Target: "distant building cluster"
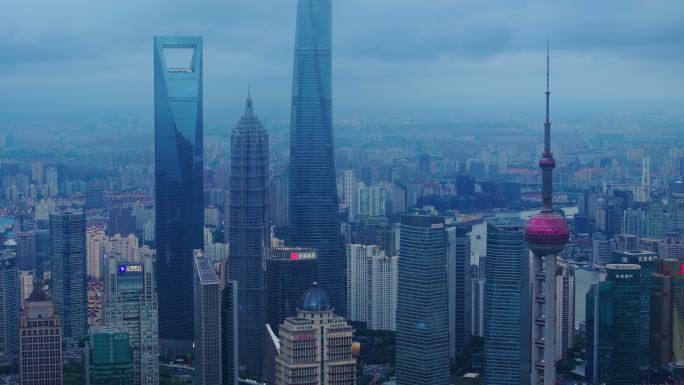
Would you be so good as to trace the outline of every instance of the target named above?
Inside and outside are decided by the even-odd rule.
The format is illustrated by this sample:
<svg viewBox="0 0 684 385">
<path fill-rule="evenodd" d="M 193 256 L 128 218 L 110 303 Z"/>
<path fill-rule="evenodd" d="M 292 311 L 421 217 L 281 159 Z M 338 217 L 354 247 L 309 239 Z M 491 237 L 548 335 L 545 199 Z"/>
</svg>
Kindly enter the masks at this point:
<svg viewBox="0 0 684 385">
<path fill-rule="evenodd" d="M 197 385 L 353 385 L 357 384 L 440 385 L 471 382 L 493 385 L 684 383 L 684 150 L 678 140 L 603 128 L 588 138 L 576 137 L 574 124 L 560 125 L 552 152 L 548 51 L 547 58 L 546 118 L 541 132 L 514 121 L 493 122 L 482 130 L 460 119 L 435 128 L 435 122 L 358 120 L 354 117 L 333 121 L 332 0 L 297 0 L 289 129 L 286 136 L 275 119 L 260 119 L 249 88 L 241 116 L 229 132 L 204 130 L 204 42 L 199 36 L 156 36 L 150 58 L 153 64 L 154 136 L 134 123 L 113 123 L 107 137 L 81 149 L 66 136 L 36 150 L 8 135 L 0 149 L 0 369 L 10 385 L 62 385 L 66 379 L 89 385 L 150 385 L 191 382 Z"/>
</svg>

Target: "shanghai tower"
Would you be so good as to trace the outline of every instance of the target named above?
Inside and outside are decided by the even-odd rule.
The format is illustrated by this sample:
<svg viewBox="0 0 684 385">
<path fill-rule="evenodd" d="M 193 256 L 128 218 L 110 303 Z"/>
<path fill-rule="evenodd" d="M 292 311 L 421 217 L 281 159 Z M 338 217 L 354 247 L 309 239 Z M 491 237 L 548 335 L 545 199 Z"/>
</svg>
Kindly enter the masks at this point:
<svg viewBox="0 0 684 385">
<path fill-rule="evenodd" d="M 346 308 L 345 281 L 346 262 L 340 231 L 337 202 L 332 127 L 331 66 L 332 5 L 330 0 L 298 0 L 297 12 L 292 97 L 290 151 L 290 183 L 289 194 L 290 222 L 290 245 L 317 249 L 319 258 L 318 283 L 329 295 L 337 314 L 343 314 Z"/>
<path fill-rule="evenodd" d="M 159 337 L 162 345 L 183 352 L 191 352 L 193 337 L 193 249 L 203 249 L 203 115 L 202 92 L 202 41 L 200 37 L 155 37 L 154 42 L 155 151 L 155 193 L 156 211 L 155 228 L 158 299 Z"/>
<path fill-rule="evenodd" d="M 263 357 L 261 344 L 264 326 L 266 322 L 264 271 L 264 251 L 270 244 L 269 217 L 269 143 L 267 134 L 253 110 L 252 98 L 248 96 L 244 115 L 233 130 L 231 137 L 231 160 L 229 237 L 230 243 L 229 274 L 230 280 L 237 282 L 238 302 L 238 353 L 239 365 L 245 367 L 254 374 L 261 375 Z"/>
</svg>

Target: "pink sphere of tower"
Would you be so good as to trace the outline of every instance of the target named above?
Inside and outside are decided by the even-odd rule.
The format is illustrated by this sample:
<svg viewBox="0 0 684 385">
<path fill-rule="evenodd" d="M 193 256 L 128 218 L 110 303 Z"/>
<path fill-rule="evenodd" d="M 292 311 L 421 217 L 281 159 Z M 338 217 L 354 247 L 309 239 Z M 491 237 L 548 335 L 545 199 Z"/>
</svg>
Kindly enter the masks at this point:
<svg viewBox="0 0 684 385">
<path fill-rule="evenodd" d="M 547 169 L 551 169 L 555 168 L 556 164 L 555 159 L 551 156 L 543 156 L 539 162 L 539 166 L 542 170 Z"/>
<path fill-rule="evenodd" d="M 569 238 L 569 229 L 565 219 L 562 215 L 554 212 L 548 213 L 544 211 L 533 216 L 529 221 L 525 229 L 525 238 L 530 249 L 536 254 L 542 256 L 560 253 L 568 242 Z"/>
</svg>

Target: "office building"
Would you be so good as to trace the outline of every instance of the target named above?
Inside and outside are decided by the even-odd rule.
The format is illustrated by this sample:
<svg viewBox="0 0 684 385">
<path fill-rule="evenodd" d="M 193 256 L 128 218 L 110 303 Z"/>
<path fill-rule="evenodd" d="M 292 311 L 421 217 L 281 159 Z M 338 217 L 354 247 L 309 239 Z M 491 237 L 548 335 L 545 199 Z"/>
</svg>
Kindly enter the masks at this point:
<svg viewBox="0 0 684 385">
<path fill-rule="evenodd" d="M 344 247 L 340 233 L 335 173 L 332 127 L 331 56 L 332 32 L 332 0 L 298 0 L 293 75 L 290 148 L 289 195 L 290 242 L 292 246 L 317 249 L 319 262 L 318 281 L 330 296 L 334 308 L 344 316 L 346 294 Z"/>
<path fill-rule="evenodd" d="M 107 259 L 105 272 L 104 299 L 104 319 L 106 327 L 117 328 L 126 331 L 131 349 L 131 385 L 156 385 L 159 381 L 158 312 L 157 292 L 155 282 L 154 261 L 152 257 L 147 257 L 140 263 L 130 263 L 121 258 L 111 257 Z"/>
<path fill-rule="evenodd" d="M 632 251 L 639 250 L 638 240 L 639 238 L 635 235 L 623 233 L 624 234 L 618 234 L 614 236 L 615 244 L 615 251 Z"/>
<path fill-rule="evenodd" d="M 156 271 L 159 300 L 159 336 L 163 344 L 173 350 L 189 352 L 193 338 L 193 249 L 203 249 L 203 142 L 202 41 L 201 37 L 154 37 L 155 142 L 155 236 L 157 255 Z"/>
<path fill-rule="evenodd" d="M 649 366 L 654 369 L 661 368 L 673 360 L 673 353 L 672 302 L 671 284 L 672 280 L 671 276 L 659 273 L 652 273 L 651 278 L 650 307 L 649 342 Z"/>
<path fill-rule="evenodd" d="M 486 257 L 484 291 L 484 341 L 483 382 L 486 385 L 530 384 L 531 362 L 531 346 L 532 338 L 531 329 L 530 256 L 524 237 L 524 221 L 498 221 L 487 223 Z"/>
<path fill-rule="evenodd" d="M 286 171 L 281 174 L 272 176 L 270 190 L 270 218 L 273 226 L 279 227 L 287 225 L 289 223 L 288 200 L 289 176 Z"/>
<path fill-rule="evenodd" d="M 7 249 L 0 251 L 0 352 L 12 356 L 18 352 L 18 338 L 19 312 L 21 304 L 20 299 L 19 272 L 17 268 L 17 261 L 16 254 L 12 251 Z"/>
<path fill-rule="evenodd" d="M 420 385 L 425 384 L 446 385 L 449 381 L 449 324 L 447 282 L 447 237 L 443 217 L 426 215 L 403 215 L 401 219 L 400 242 L 400 257 L 398 263 L 398 283 L 396 321 L 396 366 L 397 384 L 402 385 Z"/>
<path fill-rule="evenodd" d="M 96 209 L 100 208 L 105 207 L 104 200 L 104 188 L 100 183 L 96 182 L 91 182 L 86 185 L 85 194 L 85 209 Z"/>
<path fill-rule="evenodd" d="M 447 227 L 447 271 L 450 339 L 451 358 L 454 358 L 456 354 L 464 353 L 469 344 L 471 335 L 472 299 L 471 294 L 472 287 L 470 275 L 471 259 L 471 245 L 470 238 L 471 226 L 462 225 Z"/>
<path fill-rule="evenodd" d="M 50 165 L 45 168 L 45 183 L 47 186 L 47 196 L 53 197 L 58 195 L 58 175 L 57 170 L 54 166 Z"/>
<path fill-rule="evenodd" d="M 646 232 L 646 214 L 644 210 L 638 209 L 631 209 L 631 208 L 624 211 L 622 220 L 621 225 L 621 232 L 624 234 L 631 234 L 636 236 L 641 237 L 645 236 Z"/>
<path fill-rule="evenodd" d="M 482 337 L 484 336 L 484 287 L 485 281 L 483 277 L 479 276 L 471 279 L 471 335 Z"/>
<path fill-rule="evenodd" d="M 230 280 L 237 282 L 239 311 L 238 309 L 239 351 L 240 365 L 246 367 L 248 371 L 260 375 L 263 360 L 261 339 L 266 318 L 264 273 L 263 262 L 265 249 L 270 246 L 269 209 L 269 167 L 268 136 L 254 112 L 252 98 L 248 96 L 244 115 L 232 131 L 231 140 L 231 163 L 229 225 L 229 242 L 230 246 L 229 271 Z"/>
<path fill-rule="evenodd" d="M 21 385 L 62 385 L 62 330 L 59 318 L 55 312 L 55 307 L 43 290 L 42 283 L 38 282 L 35 286 L 33 291 L 27 300 L 21 314 L 19 326 L 20 341 L 19 356 L 19 380 Z M 34 336 L 43 335 L 40 339 Z"/>
<path fill-rule="evenodd" d="M 124 329 L 105 327 L 99 327 L 89 329 L 89 338 L 85 349 L 86 385 L 129 385 L 134 383 L 131 380 L 131 358 L 128 333 Z"/>
<path fill-rule="evenodd" d="M 27 232 L 22 232 L 17 234 L 17 248 L 16 252 L 18 269 L 22 271 L 35 271 L 37 267 L 37 248 L 36 235 L 34 231 Z"/>
<path fill-rule="evenodd" d="M 131 207 L 112 207 L 109 211 L 109 220 L 107 224 L 107 235 L 112 236 L 118 234 L 125 237 L 127 235 L 135 233 L 135 220 L 133 216 Z"/>
<path fill-rule="evenodd" d="M 556 278 L 556 294 L 557 298 L 556 305 L 556 318 L 557 322 L 556 333 L 556 349 L 555 360 L 568 359 L 567 351 L 574 346 L 575 336 L 575 306 L 576 288 L 575 271 L 572 265 L 559 264 L 557 267 Z"/>
<path fill-rule="evenodd" d="M 298 307 L 297 317 L 288 317 L 279 328 L 279 344 L 280 348 L 275 360 L 275 385 L 356 385 L 356 359 L 352 357 L 352 328 L 343 317 L 334 314 L 334 309 L 330 300 L 326 293 L 315 284 L 304 294 Z"/>
<path fill-rule="evenodd" d="M 222 385 L 238 385 L 238 296 L 237 283 L 233 281 L 229 281 L 226 273 L 227 263 L 225 262 L 221 264 L 221 272 L 220 276 L 221 284 L 221 354 L 221 363 Z"/>
<path fill-rule="evenodd" d="M 112 236 L 107 236 L 104 231 L 92 229 L 86 232 L 87 248 L 87 259 L 88 279 L 96 281 L 102 281 L 103 277 L 103 270 L 107 268 L 106 263 L 106 259 L 110 257 L 114 257 L 121 261 L 133 264 L 141 264 L 147 256 L 153 258 L 156 254 L 155 250 L 146 245 L 141 246 L 137 237 L 133 233 L 122 237 L 119 233 Z"/>
<path fill-rule="evenodd" d="M 684 361 L 684 333 L 682 333 L 682 325 L 684 325 L 684 265 L 681 260 L 673 260 L 671 259 L 663 262 L 663 272 L 670 277 L 671 283 L 670 289 L 672 305 L 671 304 L 672 320 L 671 322 L 673 327 L 672 334 L 672 362 L 680 363 Z"/>
<path fill-rule="evenodd" d="M 612 262 L 612 253 L 615 249 L 615 242 L 612 240 L 606 239 L 606 237 L 599 232 L 593 234 L 592 246 L 593 262 L 596 265 L 604 266 Z"/>
<path fill-rule="evenodd" d="M 667 234 L 659 243 L 659 253 L 661 258 L 684 259 L 684 236 L 679 234 Z"/>
<path fill-rule="evenodd" d="M 104 230 L 91 229 L 86 231 L 87 276 L 89 280 L 98 281 L 102 280 L 103 257 L 104 253 L 106 236 Z"/>
<path fill-rule="evenodd" d="M 590 383 L 623 384 L 640 384 L 640 272 L 641 266 L 633 264 L 610 264 L 606 266 L 607 272 L 607 280 L 593 285 L 586 296 L 587 332 L 587 353 L 586 378 Z"/>
<path fill-rule="evenodd" d="M 350 222 L 354 220 L 354 203 L 356 184 L 356 180 L 354 170 L 348 169 L 344 170 L 342 182 L 342 197 L 348 209 L 348 219 Z"/>
<path fill-rule="evenodd" d="M 569 228 L 563 215 L 554 212 L 552 205 L 553 193 L 553 173 L 556 163 L 551 150 L 551 123 L 549 117 L 549 58 L 547 49 L 547 58 L 546 119 L 544 125 L 544 151 L 538 165 L 542 171 L 542 211 L 530 218 L 525 230 L 525 239 L 530 249 L 533 253 L 532 266 L 532 295 L 534 299 L 532 307 L 532 317 L 533 321 L 532 332 L 532 362 L 534 367 L 531 373 L 531 384 L 536 385 L 545 384 L 550 385 L 555 383 L 556 372 L 555 367 L 557 327 L 556 310 L 556 257 L 563 250 L 569 239 Z"/>
<path fill-rule="evenodd" d="M 613 252 L 613 258 L 612 262 L 615 264 L 635 264 L 641 267 L 639 271 L 640 277 L 640 343 L 639 347 L 640 355 L 640 364 L 643 371 L 647 370 L 649 358 L 650 318 L 651 273 L 656 272 L 656 266 L 658 259 L 658 254 L 653 252 L 645 251 L 635 251 L 631 250 L 617 251 Z"/>
<path fill-rule="evenodd" d="M 50 215 L 50 243 L 51 291 L 56 311 L 60 318 L 63 331 L 63 338 L 76 341 L 87 335 L 87 300 L 86 241 L 85 214 L 67 211 Z"/>
<path fill-rule="evenodd" d="M 219 277 L 204 256 L 201 249 L 194 250 L 195 261 L 194 282 L 195 350 L 195 385 L 213 385 L 222 383 L 221 310 L 221 292 Z"/>
<path fill-rule="evenodd" d="M 318 262 L 316 251 L 312 249 L 281 247 L 275 247 L 267 250 L 266 261 L 266 277 L 267 321 L 273 330 L 278 330 L 279 325 L 288 317 L 293 317 L 297 315 L 297 308 L 302 296 L 310 287 L 316 276 Z"/>
<path fill-rule="evenodd" d="M 667 229 L 667 216 L 661 200 L 660 198 L 656 198 L 648 202 L 646 207 L 645 230 L 645 236 L 651 238 L 661 238 L 664 236 Z"/>
<path fill-rule="evenodd" d="M 397 275 L 397 264 L 398 258 L 394 256 L 386 256 L 384 251 L 374 245 L 347 244 L 347 313 L 350 321 L 365 323 L 367 328 L 371 330 L 383 330 L 394 331 L 396 327 Z"/>
<path fill-rule="evenodd" d="M 36 276 L 34 271 L 19 271 L 20 300 L 20 306 L 23 307 L 23 303 L 30 295 L 33 291 L 33 284 Z"/>
<path fill-rule="evenodd" d="M 353 212 L 353 218 L 356 219 L 366 217 L 384 216 L 386 213 L 387 195 L 384 184 L 379 183 L 368 186 L 362 182 L 357 182 L 355 186 L 354 195 L 351 208 Z"/>
</svg>

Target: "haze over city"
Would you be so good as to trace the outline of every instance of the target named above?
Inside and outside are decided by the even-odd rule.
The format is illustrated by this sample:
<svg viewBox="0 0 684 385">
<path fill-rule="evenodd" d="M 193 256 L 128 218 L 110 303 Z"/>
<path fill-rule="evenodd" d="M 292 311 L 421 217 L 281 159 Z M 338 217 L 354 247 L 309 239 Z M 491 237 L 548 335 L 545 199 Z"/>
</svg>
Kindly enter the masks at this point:
<svg viewBox="0 0 684 385">
<path fill-rule="evenodd" d="M 539 101 L 545 42 L 550 39 L 554 58 L 554 90 L 558 117 L 597 113 L 664 111 L 674 113 L 684 102 L 682 66 L 684 47 L 684 4 L 679 1 L 580 1 L 557 3 L 538 1 L 461 1 L 354 0 L 334 3 L 333 48 L 335 119 L 361 117 L 442 118 L 531 116 Z M 207 124 L 226 123 L 239 113 L 239 103 L 250 83 L 264 119 L 289 119 L 288 96 L 291 90 L 291 55 L 295 21 L 294 0 L 272 1 L 212 1 L 197 5 L 175 0 L 138 2 L 126 1 L 95 3 L 84 1 L 56 2 L 32 1 L 6 3 L 0 23 L 2 61 L 0 65 L 0 124 L 42 122 L 79 123 L 125 118 L 149 121 L 152 111 L 152 77 L 151 38 L 155 35 L 199 35 L 205 38 L 205 107 Z"/>
<path fill-rule="evenodd" d="M 50 2 L 29 0 L 4 4 L 0 16 L 0 338 L 0 385 L 684 385 L 684 7 L 681 0 L 619 0 L 556 2 L 533 0 L 319 0 Z"/>
</svg>

